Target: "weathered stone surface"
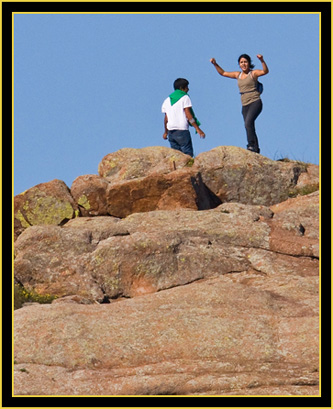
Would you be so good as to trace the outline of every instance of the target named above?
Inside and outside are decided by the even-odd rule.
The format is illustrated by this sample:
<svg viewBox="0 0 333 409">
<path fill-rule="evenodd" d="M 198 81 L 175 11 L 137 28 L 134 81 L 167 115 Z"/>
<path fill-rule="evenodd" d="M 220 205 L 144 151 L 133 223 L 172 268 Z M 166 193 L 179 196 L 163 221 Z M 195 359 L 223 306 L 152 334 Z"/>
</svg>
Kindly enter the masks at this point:
<svg viewBox="0 0 333 409">
<path fill-rule="evenodd" d="M 29 291 L 33 290 L 40 294 L 49 294 L 53 296 L 64 296 L 74 294 L 78 294 L 90 298 L 103 298 L 102 292 L 97 286 L 90 274 L 86 272 L 85 266 L 90 254 L 96 246 L 92 239 L 92 234 L 84 230 L 75 229 L 66 231 L 57 226 L 34 226 L 25 230 L 18 238 L 16 242 L 15 251 L 17 255 L 14 262 L 15 268 L 15 280 L 23 285 Z"/>
<path fill-rule="evenodd" d="M 226 202 L 215 209 L 207 211 L 181 210 L 165 210 L 133 214 L 122 220 L 113 217 L 81 218 L 73 219 L 63 227 L 51 226 L 37 226 L 29 228 L 18 238 L 15 248 L 15 276 L 18 282 L 39 292 L 60 296 L 76 294 L 92 300 L 100 301 L 120 297 L 131 297 L 189 283 L 199 279 L 235 272 L 254 270 L 260 270 L 258 260 L 250 255 L 257 249 L 267 251 L 259 253 L 268 260 L 272 259 L 271 252 L 276 252 L 291 256 L 290 264 L 297 268 L 297 264 L 292 257 L 309 256 L 309 268 L 317 272 L 318 260 L 313 262 L 312 257 L 318 257 L 318 238 L 312 237 L 309 222 L 316 226 L 319 217 L 318 204 L 318 195 L 314 194 L 309 196 L 289 200 L 285 211 L 280 211 L 276 217 L 268 207 Z M 294 202 L 298 203 L 298 213 L 292 212 Z M 305 233 L 300 233 L 299 225 L 306 226 Z"/>
<path fill-rule="evenodd" d="M 156 147 L 139 149 L 123 149 L 105 156 L 98 167 L 100 176 L 107 177 L 111 184 L 116 184 L 125 180 L 131 180 L 151 175 L 166 174 L 190 164 L 201 174 L 203 182 L 211 192 L 219 198 L 221 202 L 239 202 L 247 204 L 272 205 L 285 200 L 298 194 L 306 194 L 319 189 L 319 166 L 304 163 L 296 161 L 275 161 L 241 148 L 232 146 L 220 146 L 209 151 L 199 154 L 192 163 L 188 156 L 169 148 Z"/>
<path fill-rule="evenodd" d="M 296 194 L 304 195 L 318 190 L 320 182 L 319 165 L 307 164 L 305 165 L 300 165 L 302 170 L 305 166 L 305 171 L 301 172 L 298 179 L 296 187 Z"/>
<path fill-rule="evenodd" d="M 107 202 L 107 191 L 109 183 L 106 179 L 101 177 L 97 175 L 83 175 L 75 179 L 72 185 L 70 190 L 73 198 L 78 205 L 81 215 L 86 217 L 93 216 L 103 216 L 108 215 Z"/>
<path fill-rule="evenodd" d="M 54 226 L 37 226 L 27 229 L 16 241 L 15 279 L 25 286 L 38 292 L 61 296 L 75 294 L 102 302 L 103 298 L 130 297 L 188 283 L 204 277 L 235 271 L 241 271 L 248 268 L 246 257 L 241 250 L 233 247 L 246 245 L 251 235 L 251 244 L 268 248 L 268 225 L 255 223 L 251 228 L 244 229 L 244 224 L 233 225 L 233 220 L 224 213 L 200 213 L 201 217 L 198 221 L 198 214 L 194 211 L 159 211 L 147 213 L 133 215 L 127 220 L 115 222 L 115 218 L 99 217 L 95 219 L 78 218 L 66 224 L 63 228 Z M 168 226 L 163 229 L 165 222 Z"/>
<path fill-rule="evenodd" d="M 71 194 L 78 205 L 82 216 L 100 216 L 109 215 L 117 217 L 125 217 L 133 213 L 150 211 L 162 209 L 169 209 L 186 208 L 198 210 L 209 209 L 215 207 L 220 203 L 219 199 L 210 192 L 202 182 L 201 174 L 189 168 L 178 169 L 167 174 L 161 174 L 155 173 L 148 176 L 118 183 L 110 183 L 109 179 L 94 175 L 87 175 L 78 177 L 73 183 L 71 189 Z"/>
<path fill-rule="evenodd" d="M 14 197 L 14 225 L 15 239 L 27 227 L 35 225 L 60 225 L 74 217 L 77 208 L 66 184 L 60 180 L 56 179 L 49 182 L 40 184 Z"/>
<path fill-rule="evenodd" d="M 291 197 L 296 195 L 301 191 L 308 189 L 307 193 L 319 189 L 318 171 L 319 167 L 314 165 L 310 168 L 301 162 L 290 161 L 286 162 L 271 160 L 261 155 L 254 154 L 247 150 L 238 147 L 230 146 L 221 146 L 200 154 L 195 158 L 194 167 L 198 169 L 202 175 L 203 181 L 212 192 L 219 197 L 222 202 L 239 202 L 247 204 L 258 204 L 269 206 L 283 201 Z M 302 183 L 298 186 L 298 181 L 302 177 Z"/>
<path fill-rule="evenodd" d="M 304 255 L 308 256 L 319 257 L 319 193 L 318 191 L 306 196 L 302 196 L 274 205 L 271 208 L 274 213 L 274 224 L 271 225 L 272 230 L 270 239 L 271 243 L 270 246 L 272 250 L 297 255 Z"/>
<path fill-rule="evenodd" d="M 103 158 L 98 167 L 98 172 L 100 176 L 109 178 L 110 183 L 118 183 L 126 180 L 130 180 L 148 176 L 158 173 L 159 174 L 166 174 L 180 168 L 186 167 L 193 160 L 190 156 L 186 155 L 179 151 L 165 147 L 157 146 L 138 149 L 128 148 L 121 149 L 113 153 L 108 154 Z"/>
<path fill-rule="evenodd" d="M 297 162 L 276 162 L 239 148 L 220 147 L 197 157 L 193 164 L 187 156 L 167 148 L 138 150 L 123 150 L 104 158 L 100 166 L 100 175 L 84 175 L 74 181 L 70 192 L 63 182 L 55 181 L 40 185 L 15 198 L 16 225 L 19 236 L 15 243 L 14 280 L 27 290 L 39 294 L 59 297 L 50 305 L 27 304 L 14 312 L 15 395 L 303 395 L 319 395 L 319 192 L 311 193 L 319 186 L 318 167 Z M 67 211 L 67 201 L 71 206 L 71 212 Z"/>
<path fill-rule="evenodd" d="M 94 218 L 76 218 L 67 223 L 64 227 L 54 226 L 34 226 L 27 229 L 20 235 L 15 244 L 15 280 L 23 285 L 29 290 L 33 290 L 41 294 L 48 294 L 59 297 L 76 294 L 92 300 L 103 300 L 104 296 L 102 289 L 96 284 L 96 280 L 86 268 L 89 259 L 99 243 L 111 236 L 120 236 L 128 234 L 126 227 L 118 224 L 119 220 L 110 216 Z"/>
<path fill-rule="evenodd" d="M 224 276 L 116 303 L 97 305 L 56 304 L 25 307 L 15 312 L 15 395 L 292 395 L 315 395 L 319 393 L 318 322 L 316 307 L 309 285 L 298 289 L 302 301 L 287 294 L 283 297 L 278 295 L 266 278 L 266 288 L 256 288 L 256 280 L 263 281 L 262 276 L 253 275 L 251 285 L 233 282 L 230 276 Z"/>
<path fill-rule="evenodd" d="M 287 229 L 297 228 L 301 230 L 300 235 L 314 239 L 319 241 L 319 191 L 305 196 L 301 196 L 284 201 L 271 207 L 271 209 L 274 213 L 274 221 L 283 223 L 284 227 Z M 302 228 L 299 228 L 301 224 Z"/>
<path fill-rule="evenodd" d="M 109 214 L 116 217 L 125 217 L 131 214 L 136 213 L 147 212 L 155 210 L 161 210 L 183 208 L 198 210 L 209 209 L 215 207 L 221 202 L 204 186 L 200 173 L 185 168 L 177 170 L 165 175 L 154 174 L 146 177 L 137 179 L 124 183 L 116 184 L 109 186 L 107 193 L 107 205 Z"/>
<path fill-rule="evenodd" d="M 62 224 L 73 217 L 74 211 L 85 217 L 110 215 L 123 218 L 132 213 L 164 209 L 186 208 L 200 210 L 212 208 L 223 202 L 240 202 L 245 204 L 272 205 L 299 194 L 307 194 L 319 188 L 319 167 L 291 161 L 286 162 L 274 161 L 241 148 L 222 146 L 201 154 L 194 160 L 187 155 L 169 148 L 157 147 L 138 149 L 125 148 L 105 156 L 99 166 L 99 175 L 88 175 L 80 176 L 73 181 L 70 193 L 63 181 L 54 181 L 39 185 L 15 197 L 15 217 L 14 221 L 15 239 L 26 228 L 31 225 L 52 224 Z"/>
</svg>

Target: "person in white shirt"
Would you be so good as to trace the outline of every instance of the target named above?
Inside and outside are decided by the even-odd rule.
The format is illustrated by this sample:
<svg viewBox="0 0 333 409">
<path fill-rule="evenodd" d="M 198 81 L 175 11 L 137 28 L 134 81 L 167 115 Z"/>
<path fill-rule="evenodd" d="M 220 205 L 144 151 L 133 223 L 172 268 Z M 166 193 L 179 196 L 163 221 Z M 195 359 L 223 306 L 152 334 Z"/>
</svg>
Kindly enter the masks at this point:
<svg viewBox="0 0 333 409">
<path fill-rule="evenodd" d="M 205 133 L 199 128 L 200 123 L 195 116 L 192 108 L 192 104 L 190 98 L 187 93 L 190 89 L 188 87 L 189 83 L 186 79 L 178 78 L 174 83 L 174 92 L 165 99 L 162 105 L 162 111 L 165 115 L 164 122 L 165 131 L 162 137 L 166 140 L 169 140 L 171 148 L 178 150 L 193 157 L 193 148 L 191 136 L 189 130 L 189 125 L 193 126 L 201 138 L 205 138 Z"/>
</svg>

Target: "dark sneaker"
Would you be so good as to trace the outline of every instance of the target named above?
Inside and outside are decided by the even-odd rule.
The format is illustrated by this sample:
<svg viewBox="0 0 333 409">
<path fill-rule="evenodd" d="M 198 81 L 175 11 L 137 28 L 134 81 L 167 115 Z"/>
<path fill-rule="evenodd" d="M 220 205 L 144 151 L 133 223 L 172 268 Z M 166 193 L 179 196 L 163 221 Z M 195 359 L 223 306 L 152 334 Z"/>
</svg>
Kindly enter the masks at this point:
<svg viewBox="0 0 333 409">
<path fill-rule="evenodd" d="M 252 152 L 260 154 L 258 153 L 260 153 L 260 149 L 258 147 L 257 149 L 251 146 L 247 147 L 247 151 L 248 150 Z"/>
</svg>

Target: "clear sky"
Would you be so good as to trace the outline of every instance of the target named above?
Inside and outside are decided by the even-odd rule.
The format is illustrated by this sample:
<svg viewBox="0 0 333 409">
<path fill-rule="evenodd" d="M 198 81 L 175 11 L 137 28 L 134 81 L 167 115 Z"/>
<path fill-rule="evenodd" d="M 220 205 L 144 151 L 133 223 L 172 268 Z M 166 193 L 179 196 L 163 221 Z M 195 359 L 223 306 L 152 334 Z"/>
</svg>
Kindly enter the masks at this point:
<svg viewBox="0 0 333 409">
<path fill-rule="evenodd" d="M 250 54 L 257 69 L 262 66 L 256 54 L 262 54 L 270 70 L 269 75 L 260 78 L 264 85 L 263 110 L 256 122 L 256 127 L 262 155 L 275 159 L 288 158 L 319 164 L 319 14 L 213 14 L 14 14 L 14 195 L 38 184 L 55 179 L 63 180 L 69 188 L 77 176 L 98 173 L 98 164 L 106 154 L 126 147 L 169 146 L 169 142 L 162 139 L 163 127 L 162 101 L 173 91 L 173 81 L 179 77 L 187 78 L 194 110 L 206 135 L 204 141 L 191 129 L 195 156 L 220 145 L 247 146 L 237 81 L 219 76 L 210 61 L 211 56 L 227 71 L 238 71 L 238 57 L 243 53 Z"/>
</svg>

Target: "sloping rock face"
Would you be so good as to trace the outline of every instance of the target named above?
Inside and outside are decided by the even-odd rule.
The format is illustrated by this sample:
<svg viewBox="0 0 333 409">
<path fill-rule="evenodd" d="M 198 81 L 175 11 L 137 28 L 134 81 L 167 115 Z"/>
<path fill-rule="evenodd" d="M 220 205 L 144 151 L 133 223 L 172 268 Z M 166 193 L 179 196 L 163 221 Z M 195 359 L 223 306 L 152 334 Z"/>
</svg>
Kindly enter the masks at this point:
<svg viewBox="0 0 333 409">
<path fill-rule="evenodd" d="M 263 176 L 272 162 L 258 155 L 225 146 L 202 155 L 188 168 L 188 156 L 173 158 L 171 171 L 166 170 L 170 160 L 163 148 L 161 160 L 150 159 L 151 173 L 141 162 L 139 172 L 121 166 L 119 157 L 129 157 L 133 152 L 128 151 L 115 155 L 118 161 L 114 166 L 112 156 L 103 159 L 99 175 L 86 175 L 75 179 L 70 191 L 72 211 L 82 216 L 49 224 L 43 221 L 22 230 L 15 243 L 15 280 L 28 291 L 58 297 L 49 305 L 25 305 L 14 313 L 15 395 L 257 395 L 319 395 L 319 191 L 278 202 L 285 192 L 303 192 L 316 189 L 318 183 L 316 167 L 308 166 L 295 172 L 296 163 L 279 163 L 274 171 L 282 178 L 270 193 Z M 255 179 L 258 186 L 250 192 L 250 176 Z M 237 151 L 244 160 L 237 162 Z"/>
<path fill-rule="evenodd" d="M 304 300 L 297 299 L 295 294 L 284 296 L 274 292 L 260 274 L 252 274 L 252 283 L 247 285 L 241 282 L 251 277 L 242 276 L 234 283 L 233 277 L 225 276 L 115 303 L 88 306 L 73 304 L 36 305 L 20 309 L 15 314 L 15 394 L 52 395 L 279 395 L 318 394 L 318 325 L 315 297 L 309 286 L 300 285 L 298 291 Z M 292 274 L 293 278 L 299 280 L 300 276 Z M 303 277 L 303 284 L 311 282 Z"/>
</svg>

